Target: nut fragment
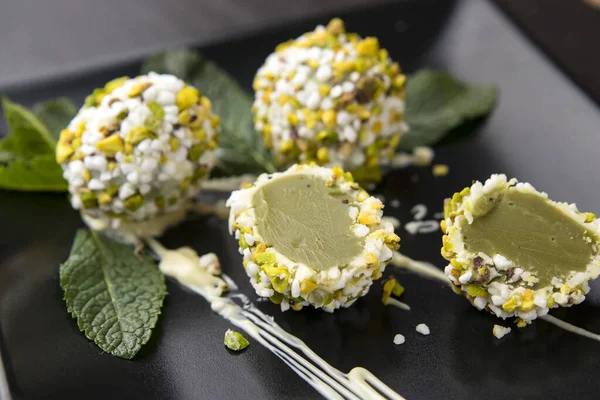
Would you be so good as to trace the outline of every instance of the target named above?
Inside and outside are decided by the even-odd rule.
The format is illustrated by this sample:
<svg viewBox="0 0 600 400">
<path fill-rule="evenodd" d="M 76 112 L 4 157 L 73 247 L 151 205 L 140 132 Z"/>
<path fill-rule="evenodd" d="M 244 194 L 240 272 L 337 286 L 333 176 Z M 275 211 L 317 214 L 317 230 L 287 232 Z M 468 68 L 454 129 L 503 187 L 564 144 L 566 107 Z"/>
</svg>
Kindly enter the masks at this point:
<svg viewBox="0 0 600 400">
<path fill-rule="evenodd" d="M 391 295 L 396 297 L 400 297 L 404 293 L 405 289 L 402 285 L 398 283 L 394 277 L 391 277 L 384 283 L 382 293 L 382 303 L 386 306 Z"/>
<path fill-rule="evenodd" d="M 193 87 L 189 86 L 182 89 L 177 93 L 176 100 L 176 104 L 179 110 L 183 110 L 188 108 L 198 103 L 200 99 L 198 89 Z"/>
<path fill-rule="evenodd" d="M 235 351 L 241 351 L 249 346 L 249 342 L 241 333 L 231 330 L 227 330 L 225 334 L 224 341 L 224 345 L 229 349 Z"/>
<path fill-rule="evenodd" d="M 498 325 L 494 325 L 493 330 L 493 335 L 498 339 L 500 339 L 511 332 L 511 328 L 509 327 L 505 327 Z"/>
<path fill-rule="evenodd" d="M 71 145 L 65 142 L 60 142 L 57 144 L 56 153 L 56 159 L 57 163 L 61 164 L 66 161 L 73 154 L 75 150 L 74 149 Z"/>
<path fill-rule="evenodd" d="M 149 138 L 156 139 L 156 134 L 155 134 L 147 128 L 142 126 L 137 126 L 128 132 L 125 139 L 126 143 L 133 145 L 137 144 L 143 140 Z"/>
<path fill-rule="evenodd" d="M 128 94 L 130 98 L 139 96 L 148 88 L 153 84 L 147 81 L 143 81 L 143 82 L 136 83 L 130 90 Z"/>
<path fill-rule="evenodd" d="M 119 134 L 114 134 L 96 143 L 96 148 L 105 155 L 109 157 L 114 157 L 118 153 L 124 151 L 124 143 Z"/>
<path fill-rule="evenodd" d="M 449 171 L 449 166 L 445 164 L 434 164 L 432 168 L 432 172 L 435 177 L 442 177 L 448 175 Z"/>
</svg>

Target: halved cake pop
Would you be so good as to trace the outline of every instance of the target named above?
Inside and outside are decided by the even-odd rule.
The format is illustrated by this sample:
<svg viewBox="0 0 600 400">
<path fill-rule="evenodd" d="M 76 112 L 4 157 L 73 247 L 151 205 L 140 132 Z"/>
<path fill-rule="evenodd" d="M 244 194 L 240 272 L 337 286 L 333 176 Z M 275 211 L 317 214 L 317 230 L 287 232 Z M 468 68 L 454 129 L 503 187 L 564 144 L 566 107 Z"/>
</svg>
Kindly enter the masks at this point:
<svg viewBox="0 0 600 400">
<path fill-rule="evenodd" d="M 358 298 L 366 294 L 373 281 L 380 278 L 393 253 L 399 246 L 400 238 L 394 233 L 392 224 L 381 219 L 383 204 L 378 198 L 372 197 L 355 182 L 350 174 L 338 167 L 328 168 L 311 165 L 294 165 L 284 172 L 269 175 L 263 174 L 251 185 L 243 189 L 233 192 L 227 203 L 230 208 L 230 230 L 239 241 L 239 250 L 244 255 L 243 265 L 257 294 L 281 305 L 283 311 L 291 307 L 297 311 L 308 304 L 331 312 L 340 307 L 348 307 Z"/>
<path fill-rule="evenodd" d="M 594 214 L 578 212 L 576 205 L 551 201 L 546 193 L 538 191 L 529 183 L 518 183 L 516 179 L 508 180 L 505 175 L 492 175 L 485 183 L 477 182 L 446 200 L 444 205 L 445 219 L 441 224 L 444 233 L 442 255 L 451 263 L 444 269 L 456 292 L 462 294 L 478 309 L 485 309 L 502 318 L 517 316 L 519 325 L 524 325 L 540 316 L 547 314 L 550 308 L 565 307 L 581 303 L 590 289 L 588 282 L 597 278 L 600 273 L 600 223 Z"/>
</svg>

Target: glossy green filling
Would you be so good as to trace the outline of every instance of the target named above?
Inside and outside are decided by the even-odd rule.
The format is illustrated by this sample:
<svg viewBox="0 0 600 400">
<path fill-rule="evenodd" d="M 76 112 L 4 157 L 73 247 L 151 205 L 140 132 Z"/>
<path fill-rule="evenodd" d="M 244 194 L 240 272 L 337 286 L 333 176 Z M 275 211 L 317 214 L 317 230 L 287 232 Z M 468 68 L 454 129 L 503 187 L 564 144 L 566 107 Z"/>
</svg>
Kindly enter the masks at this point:
<svg viewBox="0 0 600 400">
<path fill-rule="evenodd" d="M 534 288 L 549 286 L 553 277 L 567 277 L 571 271 L 585 271 L 593 252 L 592 245 L 585 240 L 587 235 L 597 240 L 587 232 L 584 225 L 574 220 L 542 197 L 534 193 L 524 193 L 510 187 L 503 195 L 486 198 L 494 206 L 485 212 L 483 216 L 475 219 L 471 225 L 465 225 L 462 230 L 466 250 L 475 253 L 482 252 L 492 257 L 496 254 L 500 254 L 513 262 L 515 266 L 536 274 L 539 281 Z"/>
<path fill-rule="evenodd" d="M 316 270 L 322 270 L 347 264 L 362 252 L 361 241 L 350 228 L 354 221 L 349 216 L 350 198 L 338 190 L 328 187 L 325 180 L 307 174 L 294 174 L 275 179 L 259 188 L 253 196 L 258 231 L 267 244 L 294 262 L 302 263 Z"/>
</svg>

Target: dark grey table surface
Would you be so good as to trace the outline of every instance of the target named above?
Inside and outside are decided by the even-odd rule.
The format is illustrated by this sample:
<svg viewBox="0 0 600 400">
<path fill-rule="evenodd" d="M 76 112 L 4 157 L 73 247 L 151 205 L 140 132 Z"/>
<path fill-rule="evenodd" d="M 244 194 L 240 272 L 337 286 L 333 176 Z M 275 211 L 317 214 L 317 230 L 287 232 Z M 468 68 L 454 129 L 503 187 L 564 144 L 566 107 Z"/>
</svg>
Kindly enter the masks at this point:
<svg viewBox="0 0 600 400">
<path fill-rule="evenodd" d="M 542 50 L 600 105 L 600 79 L 598 79 L 600 68 L 600 53 L 599 49 L 600 25 L 600 0 L 494 0 L 531 39 Z"/>
<path fill-rule="evenodd" d="M 290 1 L 268 0 L 35 0 L 0 0 L 0 87 L 12 86 L 27 82 L 43 80 L 91 66 L 96 67 L 160 49 L 186 44 L 201 45 L 228 38 L 240 37 L 255 30 L 284 25 L 311 16 L 389 2 L 391 0 L 298 0 Z"/>
<path fill-rule="evenodd" d="M 220 344 L 228 323 L 213 313 L 203 300 L 170 282 L 164 314 L 151 341 L 136 360 L 128 362 L 103 354 L 77 331 L 75 323 L 66 313 L 57 279 L 57 265 L 67 257 L 75 229 L 82 224 L 62 195 L 41 195 L 0 192 L 0 344 L 14 398 L 176 398 L 316 398 L 316 393 L 267 350 L 256 344 L 238 356 L 228 355 Z M 347 27 L 364 35 L 376 35 L 408 72 L 424 66 L 441 68 L 469 81 L 496 83 L 501 91 L 500 103 L 481 131 L 466 141 L 437 149 L 437 162 L 450 164 L 450 176 L 434 179 L 428 170 L 410 169 L 391 173 L 378 190 L 388 199 L 399 198 L 402 208 L 385 210 L 405 223 L 410 220 L 410 208 L 419 202 L 427 205 L 431 213 L 440 211 L 442 199 L 476 179 L 484 179 L 492 172 L 503 172 L 534 184 L 558 200 L 577 202 L 582 210 L 600 211 L 596 158 L 600 113 L 595 105 L 556 68 L 489 2 L 477 0 L 437 3 L 408 2 L 347 15 Z M 600 373 L 600 344 L 568 333 L 541 321 L 498 342 L 490 333 L 496 318 L 478 311 L 442 285 L 392 269 L 407 289 L 404 300 L 413 307 L 410 312 L 380 306 L 378 285 L 352 308 L 331 315 L 316 311 L 280 314 L 275 306 L 263 303 L 262 308 L 336 367 L 346 371 L 357 365 L 366 367 L 408 399 L 597 398 L 596 378 Z M 201 253 L 216 251 L 226 272 L 240 284 L 243 293 L 252 293 L 241 266 L 235 243 L 228 235 L 225 223 L 210 217 L 191 220 L 168 233 L 164 241 L 167 246 L 191 245 Z M 307 30 L 322 19 L 295 24 L 280 30 L 206 48 L 205 52 L 249 87 L 253 74 L 276 43 Z M 138 65 L 134 62 L 32 88 L 12 89 L 6 94 L 26 104 L 57 95 L 69 95 L 79 102 L 90 89 L 111 77 L 124 73 L 135 74 Z M 442 266 L 439 233 L 412 236 L 401 227 L 403 253 Z M 600 305 L 600 285 L 596 281 L 586 303 L 553 314 L 592 331 L 600 332 L 597 309 Z M 414 325 L 423 322 L 429 325 L 433 334 L 424 338 L 414 331 Z M 408 341 L 400 347 L 392 344 L 394 334 L 403 333 Z M 413 174 L 421 176 L 417 183 L 410 181 Z M 246 54 L 242 64 L 237 54 Z"/>
</svg>

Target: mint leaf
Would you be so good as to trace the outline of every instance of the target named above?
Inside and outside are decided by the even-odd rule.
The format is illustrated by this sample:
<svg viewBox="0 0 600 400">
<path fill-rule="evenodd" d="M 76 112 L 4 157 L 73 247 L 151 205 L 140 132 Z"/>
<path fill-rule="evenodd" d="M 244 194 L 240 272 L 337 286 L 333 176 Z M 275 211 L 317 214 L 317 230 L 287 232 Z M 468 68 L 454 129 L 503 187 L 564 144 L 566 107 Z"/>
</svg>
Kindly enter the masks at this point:
<svg viewBox="0 0 600 400">
<path fill-rule="evenodd" d="M 46 191 L 63 192 L 68 189 L 68 185 L 62 176 L 62 169 L 56 162 L 54 154 L 40 155 L 31 156 L 28 160 L 20 158 L 8 159 L 6 164 L 3 165 L 3 155 L 8 157 L 11 153 L 4 153 L 0 152 L 0 189 L 16 190 L 21 191 Z"/>
<path fill-rule="evenodd" d="M 13 160 L 17 158 L 18 157 L 14 154 L 10 152 L 0 151 L 0 164 L 6 163 Z"/>
<path fill-rule="evenodd" d="M 76 234 L 69 258 L 60 268 L 60 283 L 63 290 L 68 310 L 76 320 L 80 329 L 103 350 L 115 356 L 131 360 L 149 339 L 158 319 L 166 292 L 164 277 L 153 260 L 145 254 L 141 261 L 134 253 L 133 247 L 116 242 L 95 232 L 80 229 Z"/>
<path fill-rule="evenodd" d="M 177 49 L 164 52 L 153 55 L 146 59 L 141 68 L 141 73 L 146 74 L 150 72 L 163 73 L 174 75 L 188 83 L 191 83 L 202 68 L 205 61 L 202 55 L 197 51 L 185 49 Z"/>
<path fill-rule="evenodd" d="M 206 61 L 201 73 L 196 76 L 193 82 L 212 102 L 214 112 L 222 118 L 222 134 L 217 154 L 225 169 L 238 174 L 248 173 L 275 172 L 275 168 L 272 164 L 269 153 L 264 147 L 262 139 L 254 128 L 253 117 L 251 111 L 253 100 L 237 83 L 232 77 L 222 70 L 214 62 Z"/>
<path fill-rule="evenodd" d="M 55 140 L 58 141 L 61 131 L 65 129 L 78 112 L 78 109 L 70 99 L 65 97 L 54 99 L 35 104 L 32 108 L 32 111 L 38 118 L 48 129 Z"/>
<path fill-rule="evenodd" d="M 275 171 L 269 152 L 264 147 L 260 135 L 255 131 L 251 109 L 253 102 L 252 97 L 242 89 L 232 77 L 213 62 L 204 59 L 199 52 L 188 50 L 175 50 L 152 56 L 142 65 L 142 73 L 154 72 L 173 74 L 198 88 L 202 94 L 208 97 L 212 103 L 213 110 L 221 119 L 221 126 L 222 132 L 217 153 L 221 169 L 220 173 L 225 175 L 250 173 L 271 172 Z"/>
<path fill-rule="evenodd" d="M 54 151 L 56 144 L 56 140 L 44 124 L 29 110 L 7 99 L 3 99 L 2 104 L 7 126 L 10 132 L 8 136 L 0 140 L 0 189 L 27 191 L 66 191 L 68 187 L 67 183 L 62 177 L 62 168 L 56 164 Z M 49 110 L 57 108 L 48 101 L 44 106 L 39 106 L 38 110 L 47 120 L 51 119 Z M 67 111 L 68 107 L 63 103 L 60 109 Z M 51 120 L 57 125 L 60 118 L 56 118 Z"/>
<path fill-rule="evenodd" d="M 4 98 L 2 104 L 4 115 L 9 132 L 8 136 L 0 141 L 0 151 L 9 152 L 27 158 L 41 154 L 53 154 L 57 141 L 50 133 L 44 125 L 32 112 L 23 107 Z"/>
<path fill-rule="evenodd" d="M 405 119 L 410 129 L 401 139 L 400 150 L 410 150 L 417 146 L 431 146 L 438 142 L 454 129 L 469 121 L 485 116 L 492 110 L 497 101 L 498 91 L 494 85 L 470 85 L 459 81 L 448 74 L 429 70 L 422 70 L 408 77 L 406 92 L 406 104 Z"/>
</svg>

